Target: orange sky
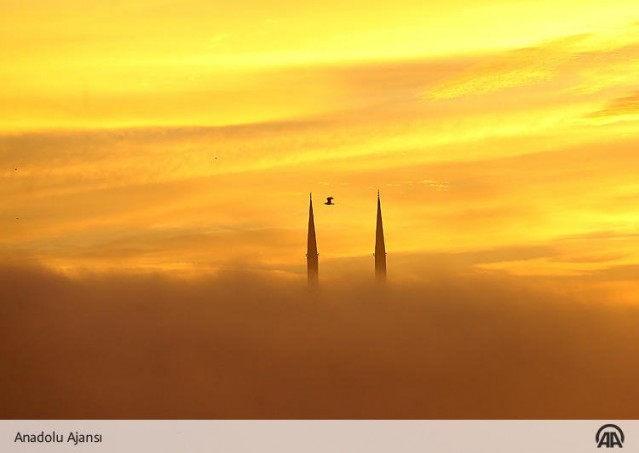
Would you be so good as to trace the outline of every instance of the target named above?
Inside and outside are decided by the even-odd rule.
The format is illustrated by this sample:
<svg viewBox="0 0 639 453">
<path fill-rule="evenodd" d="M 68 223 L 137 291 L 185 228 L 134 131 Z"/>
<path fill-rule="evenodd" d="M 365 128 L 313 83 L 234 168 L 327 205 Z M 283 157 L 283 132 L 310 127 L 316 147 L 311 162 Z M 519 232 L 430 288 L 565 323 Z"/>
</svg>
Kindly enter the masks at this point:
<svg viewBox="0 0 639 453">
<path fill-rule="evenodd" d="M 137 1 L 79 2 L 4 1 L 0 18 L 0 232 L 0 256 L 7 260 L 30 258 L 60 270 L 153 270 L 196 273 L 237 266 L 302 275 L 308 193 L 335 197 L 336 207 L 317 206 L 316 217 L 322 270 L 330 274 L 330 261 L 371 255 L 373 249 L 376 189 L 382 190 L 390 274 L 417 255 L 458 257 L 472 272 L 504 272 L 521 276 L 584 277 L 631 300 L 633 266 L 639 265 L 637 123 L 639 116 L 639 3 L 635 1 L 496 1 L 378 1 L 281 3 L 275 2 Z"/>
</svg>

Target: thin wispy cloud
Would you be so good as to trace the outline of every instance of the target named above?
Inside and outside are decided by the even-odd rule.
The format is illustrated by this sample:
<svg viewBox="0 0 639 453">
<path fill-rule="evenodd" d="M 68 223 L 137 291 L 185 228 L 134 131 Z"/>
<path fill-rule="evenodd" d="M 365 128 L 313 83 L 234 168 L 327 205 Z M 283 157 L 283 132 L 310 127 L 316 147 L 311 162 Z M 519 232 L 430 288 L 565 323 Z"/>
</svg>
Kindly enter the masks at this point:
<svg viewBox="0 0 639 453">
<path fill-rule="evenodd" d="M 631 95 L 615 99 L 610 102 L 604 108 L 589 115 L 589 116 L 594 118 L 603 117 L 614 117 L 635 116 L 639 115 L 639 92 L 636 92 Z"/>
</svg>

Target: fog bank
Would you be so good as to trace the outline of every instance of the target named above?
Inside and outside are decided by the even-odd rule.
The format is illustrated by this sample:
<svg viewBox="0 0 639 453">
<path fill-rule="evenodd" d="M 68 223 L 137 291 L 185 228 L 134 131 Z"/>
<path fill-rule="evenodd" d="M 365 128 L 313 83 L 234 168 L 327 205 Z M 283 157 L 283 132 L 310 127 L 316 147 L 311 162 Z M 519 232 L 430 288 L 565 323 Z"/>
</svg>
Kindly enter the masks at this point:
<svg viewBox="0 0 639 453">
<path fill-rule="evenodd" d="M 1 418 L 220 418 L 224 419 L 423 418 L 462 419 L 471 418 L 639 418 L 639 361 L 634 346 L 639 343 L 639 310 L 634 306 L 578 299 L 531 288 L 513 279 L 463 274 L 443 275 L 430 281 L 380 286 L 368 281 L 328 281 L 317 291 L 309 292 L 303 282 L 273 279 L 256 274 L 232 272 L 201 280 L 178 280 L 163 276 L 88 275 L 71 279 L 38 267 L 3 267 L 0 271 Z"/>
</svg>

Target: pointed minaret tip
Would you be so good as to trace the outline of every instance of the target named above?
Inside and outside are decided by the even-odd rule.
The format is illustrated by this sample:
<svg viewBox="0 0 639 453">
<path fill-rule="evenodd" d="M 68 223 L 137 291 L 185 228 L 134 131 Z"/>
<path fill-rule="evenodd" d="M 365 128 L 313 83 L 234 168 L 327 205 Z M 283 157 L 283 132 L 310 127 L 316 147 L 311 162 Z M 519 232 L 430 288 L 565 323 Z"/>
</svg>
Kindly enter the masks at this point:
<svg viewBox="0 0 639 453">
<path fill-rule="evenodd" d="M 310 285 L 316 285 L 318 278 L 318 257 L 317 248 L 312 201 L 312 194 L 309 192 L 309 214 L 308 229 L 307 252 L 307 270 L 308 280 Z"/>
<path fill-rule="evenodd" d="M 375 251 L 374 255 L 375 259 L 375 274 L 378 281 L 384 281 L 386 277 L 386 253 L 383 228 L 380 194 L 379 188 L 378 190 L 377 211 L 376 240 L 375 241 Z"/>
</svg>

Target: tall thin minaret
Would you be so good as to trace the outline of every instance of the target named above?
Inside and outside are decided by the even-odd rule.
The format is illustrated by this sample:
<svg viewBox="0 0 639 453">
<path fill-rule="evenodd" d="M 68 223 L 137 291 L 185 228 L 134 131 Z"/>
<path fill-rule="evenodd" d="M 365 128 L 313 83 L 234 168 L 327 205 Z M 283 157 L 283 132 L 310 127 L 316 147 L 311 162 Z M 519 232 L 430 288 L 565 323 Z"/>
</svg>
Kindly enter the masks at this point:
<svg viewBox="0 0 639 453">
<path fill-rule="evenodd" d="M 384 238 L 382 217 L 381 208 L 380 194 L 378 189 L 377 210 L 376 241 L 375 242 L 375 276 L 378 281 L 386 281 L 386 254 Z"/>
<path fill-rule="evenodd" d="M 313 210 L 312 199 L 312 194 L 309 194 L 309 215 L 308 228 L 307 251 L 306 258 L 307 256 L 307 276 L 309 285 L 316 285 L 318 282 L 318 256 L 315 230 Z"/>
</svg>

